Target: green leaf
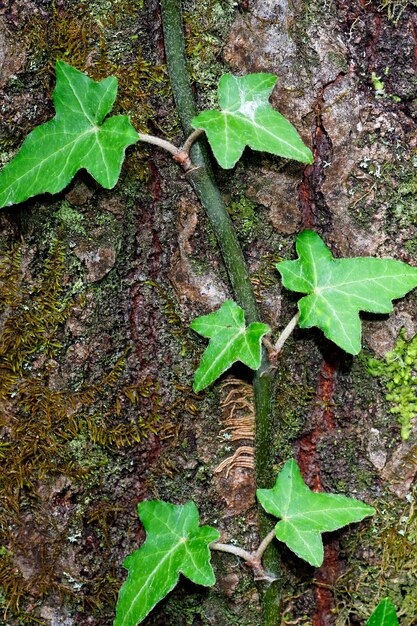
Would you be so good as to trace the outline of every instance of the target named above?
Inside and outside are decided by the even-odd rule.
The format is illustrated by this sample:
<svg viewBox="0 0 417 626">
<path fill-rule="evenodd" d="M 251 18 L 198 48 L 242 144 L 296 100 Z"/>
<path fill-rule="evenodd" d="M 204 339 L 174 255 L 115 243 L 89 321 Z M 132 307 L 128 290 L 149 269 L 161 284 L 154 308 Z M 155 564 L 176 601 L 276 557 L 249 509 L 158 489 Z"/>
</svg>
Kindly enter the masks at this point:
<svg viewBox="0 0 417 626">
<path fill-rule="evenodd" d="M 400 298 L 417 285 L 417 269 L 399 261 L 367 257 L 335 259 L 320 237 L 314 232 L 307 230 L 298 235 L 296 246 L 299 257 L 296 261 L 280 261 L 276 266 L 282 277 L 282 283 L 287 289 L 308 294 L 297 303 L 300 313 L 299 325 L 303 328 L 318 326 L 327 337 L 350 354 L 358 354 L 361 348 L 361 327 L 359 311 L 365 311 L 375 313 L 389 313 L 393 311 L 392 299 Z"/>
<path fill-rule="evenodd" d="M 378 605 L 367 622 L 365 626 L 400 626 L 396 615 L 396 610 L 394 605 L 389 598 L 384 598 Z"/>
<path fill-rule="evenodd" d="M 0 171 L 0 207 L 21 202 L 32 196 L 46 192 L 55 193 L 60 191 L 68 184 L 79 169 L 84 168 L 104 187 L 111 188 L 115 185 L 119 176 L 126 147 L 138 141 L 138 135 L 126 116 L 115 116 L 102 121 L 111 110 L 117 94 L 117 79 L 111 76 L 97 83 L 81 72 L 59 60 L 56 65 L 57 84 L 53 94 L 56 114 L 53 119 L 35 129 L 29 134 L 15 158 Z"/>
<path fill-rule="evenodd" d="M 206 338 L 210 338 L 210 342 L 203 356 L 199 367 L 195 373 L 193 390 L 198 393 L 214 381 L 236 361 L 240 361 L 252 369 L 259 369 L 261 362 L 261 338 L 271 330 L 266 324 L 258 323 L 252 323 L 246 328 L 243 309 L 232 301 L 225 301 L 220 309 L 214 313 L 196 318 L 190 325 L 193 330 Z"/>
<path fill-rule="evenodd" d="M 340 495 L 312 492 L 305 483 L 295 460 L 289 460 L 283 467 L 272 489 L 257 489 L 257 497 L 264 509 L 275 517 L 282 518 L 275 527 L 276 537 L 286 545 L 301 558 L 314 566 L 320 566 L 323 561 L 323 548 L 321 533 L 333 531 L 350 523 L 360 521 L 365 517 L 376 513 L 373 508 L 357 500 Z"/>
<path fill-rule="evenodd" d="M 221 111 L 204 111 L 192 120 L 192 127 L 204 129 L 216 159 L 223 168 L 232 168 L 241 156 L 246 145 L 255 150 L 264 151 L 280 156 L 311 164 L 313 160 L 312 153 L 304 144 L 294 127 L 267 102 L 277 80 L 274 74 L 260 73 L 239 77 L 228 74 L 221 76 L 218 88 L 218 97 Z"/>
<path fill-rule="evenodd" d="M 147 533 L 144 545 L 125 559 L 124 565 L 129 571 L 128 577 L 120 590 L 116 610 L 114 626 L 135 626 L 140 623 L 158 602 L 162 599 L 176 586 L 180 572 L 194 583 L 206 586 L 214 586 L 215 578 L 210 562 L 209 544 L 219 539 L 218 530 L 208 526 L 199 526 L 199 516 L 197 508 L 192 501 L 182 505 L 175 505 L 160 501 L 147 501 L 138 504 L 138 513 Z"/>
</svg>

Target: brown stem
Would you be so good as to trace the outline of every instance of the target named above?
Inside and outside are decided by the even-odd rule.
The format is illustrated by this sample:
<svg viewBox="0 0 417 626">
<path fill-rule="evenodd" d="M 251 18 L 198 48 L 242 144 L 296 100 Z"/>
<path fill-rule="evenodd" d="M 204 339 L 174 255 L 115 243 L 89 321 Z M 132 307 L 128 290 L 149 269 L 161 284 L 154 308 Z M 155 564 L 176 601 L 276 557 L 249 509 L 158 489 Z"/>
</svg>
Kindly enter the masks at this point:
<svg viewBox="0 0 417 626">
<path fill-rule="evenodd" d="M 277 579 L 275 576 L 267 572 L 263 567 L 261 562 L 262 556 L 273 537 L 270 537 L 271 533 L 275 536 L 275 531 L 271 531 L 263 541 L 262 541 L 256 552 L 249 552 L 237 546 L 229 544 L 224 544 L 216 542 L 210 544 L 210 549 L 231 554 L 244 559 L 246 565 L 252 568 L 254 572 L 254 578 L 258 581 L 266 581 L 271 583 Z"/>
</svg>

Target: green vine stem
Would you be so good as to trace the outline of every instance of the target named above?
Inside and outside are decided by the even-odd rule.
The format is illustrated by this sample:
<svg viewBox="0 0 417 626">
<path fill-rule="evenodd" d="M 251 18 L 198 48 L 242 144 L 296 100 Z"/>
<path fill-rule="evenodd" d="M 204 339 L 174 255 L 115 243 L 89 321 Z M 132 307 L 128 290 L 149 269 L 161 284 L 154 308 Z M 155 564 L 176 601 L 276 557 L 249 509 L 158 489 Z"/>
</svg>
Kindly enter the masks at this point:
<svg viewBox="0 0 417 626">
<path fill-rule="evenodd" d="M 234 293 L 239 304 L 245 311 L 248 323 L 259 320 L 257 306 L 245 260 L 231 221 L 215 181 L 205 147 L 199 139 L 191 146 L 190 155 L 194 167 L 187 173 L 187 177 L 194 189 L 209 218 L 216 235 Z M 194 99 L 189 79 L 183 34 L 183 27 L 180 0 L 160 0 L 167 64 L 177 110 L 186 138 L 194 135 L 194 130 L 191 125 L 191 120 L 196 114 Z"/>
<path fill-rule="evenodd" d="M 248 324 L 260 320 L 256 300 L 243 254 L 231 221 L 215 181 L 204 143 L 199 139 L 192 144 L 190 154 L 194 167 L 187 172 L 187 176 L 205 210 L 215 232 L 236 300 L 245 311 Z M 194 99 L 190 83 L 185 49 L 181 5 L 180 0 L 160 0 L 167 65 L 177 110 L 186 137 L 192 134 L 191 120 L 196 114 Z M 255 467 L 256 483 L 259 488 L 271 488 L 274 480 L 273 469 L 274 456 L 273 437 L 274 376 L 265 348 L 261 368 L 254 377 L 254 390 L 256 413 L 255 456 Z M 263 626 L 276 626 L 279 620 L 280 604 L 277 583 L 273 583 L 263 592 Z M 264 558 L 265 566 L 276 575 L 279 570 L 279 556 L 277 547 L 270 543 Z M 260 506 L 258 508 L 261 537 L 271 530 L 271 521 Z"/>
</svg>

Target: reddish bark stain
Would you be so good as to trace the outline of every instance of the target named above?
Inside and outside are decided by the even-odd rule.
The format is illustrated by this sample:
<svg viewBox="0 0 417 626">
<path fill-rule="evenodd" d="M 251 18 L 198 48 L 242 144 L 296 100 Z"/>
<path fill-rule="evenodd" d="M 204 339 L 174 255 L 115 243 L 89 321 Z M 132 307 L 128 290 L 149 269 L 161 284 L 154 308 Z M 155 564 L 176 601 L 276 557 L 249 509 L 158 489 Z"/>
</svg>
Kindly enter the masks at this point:
<svg viewBox="0 0 417 626">
<path fill-rule="evenodd" d="M 333 408 L 333 399 L 337 376 L 337 360 L 331 363 L 325 360 L 322 364 L 318 379 L 315 408 L 311 419 L 312 429 L 299 441 L 298 462 L 304 478 L 309 487 L 315 491 L 323 491 L 321 472 L 320 458 L 317 449 L 322 437 L 335 429 L 335 418 Z M 331 626 L 335 623 L 334 608 L 334 602 L 332 588 L 336 580 L 341 575 L 341 564 L 339 557 L 338 544 L 336 540 L 331 540 L 325 547 L 324 564 L 316 571 L 314 592 L 315 596 L 316 609 L 312 619 L 312 626 Z"/>
<path fill-rule="evenodd" d="M 366 50 L 368 62 L 369 71 L 375 70 L 376 65 L 378 56 L 378 43 L 381 36 L 381 17 L 377 14 L 373 14 L 373 23 L 370 27 L 369 38 L 366 46 Z"/>
<path fill-rule="evenodd" d="M 315 491 L 322 491 L 323 487 L 320 475 L 320 462 L 317 453 L 317 447 L 322 436 L 335 428 L 335 419 L 332 404 L 333 396 L 336 380 L 336 367 L 324 360 L 319 374 L 318 383 L 316 394 L 316 407 L 312 416 L 312 430 L 299 440 L 299 464 L 304 478 L 309 487 Z"/>
<path fill-rule="evenodd" d="M 298 191 L 300 204 L 302 213 L 302 221 L 305 228 L 312 229 L 315 223 L 315 219 L 313 209 L 313 196 L 311 186 L 311 179 L 314 166 L 310 165 L 305 168 L 302 182 L 299 187 Z"/>
<path fill-rule="evenodd" d="M 316 604 L 316 610 L 312 619 L 312 626 L 333 626 L 335 622 L 335 616 L 332 610 L 334 608 L 333 587 L 337 579 L 341 573 L 341 564 L 339 558 L 339 546 L 337 540 L 332 540 L 329 544 L 325 545 L 324 552 L 324 561 L 322 567 L 317 570 L 315 578 L 315 585 L 314 589 Z"/>
<path fill-rule="evenodd" d="M 323 491 L 320 460 L 317 449 L 322 437 L 335 428 L 335 418 L 332 405 L 336 382 L 337 362 L 324 360 L 319 374 L 316 395 L 316 406 L 311 419 L 311 431 L 298 441 L 298 462 L 304 478 L 309 487 L 315 491 Z M 312 149 L 315 163 L 305 168 L 303 180 L 299 188 L 299 201 L 302 209 L 303 227 L 314 228 L 317 224 L 328 225 L 329 217 L 326 213 L 327 206 L 321 199 L 321 188 L 324 178 L 324 163 L 331 158 L 331 143 L 322 124 L 321 114 L 324 97 L 324 89 L 319 92 L 315 109 L 316 124 L 313 133 Z M 323 565 L 316 572 L 314 591 L 315 597 L 315 611 L 312 617 L 312 626 L 333 626 L 335 619 L 333 611 L 334 605 L 332 590 L 335 581 L 341 572 L 337 542 L 333 541 L 325 546 L 325 555 Z"/>
<path fill-rule="evenodd" d="M 303 227 L 313 229 L 318 223 L 323 226 L 327 226 L 330 220 L 329 210 L 324 200 L 321 190 L 321 186 L 325 178 L 324 167 L 326 161 L 331 160 L 331 155 L 332 149 L 330 140 L 322 124 L 322 110 L 324 99 L 324 88 L 319 90 L 314 111 L 316 121 L 312 136 L 312 151 L 314 159 L 313 164 L 307 166 L 304 170 L 303 179 L 298 189 L 298 197 L 301 209 Z"/>
</svg>

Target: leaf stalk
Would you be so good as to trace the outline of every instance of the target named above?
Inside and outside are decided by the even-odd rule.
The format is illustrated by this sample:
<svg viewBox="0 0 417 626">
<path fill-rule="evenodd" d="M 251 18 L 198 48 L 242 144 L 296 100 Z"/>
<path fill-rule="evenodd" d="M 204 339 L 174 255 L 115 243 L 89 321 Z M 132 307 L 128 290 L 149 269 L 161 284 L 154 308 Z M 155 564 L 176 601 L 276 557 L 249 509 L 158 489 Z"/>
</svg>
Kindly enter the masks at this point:
<svg viewBox="0 0 417 626">
<path fill-rule="evenodd" d="M 164 139 L 151 135 L 146 134 L 138 133 L 139 139 L 140 141 L 154 145 L 163 149 L 167 151 L 176 157 L 180 151 L 175 145 L 168 141 Z"/>
<path fill-rule="evenodd" d="M 213 542 L 209 547 L 213 550 L 232 554 L 244 560 L 246 564 L 253 569 L 255 580 L 260 581 L 266 581 L 271 583 L 277 580 L 276 576 L 267 572 L 262 565 L 262 558 L 267 548 L 275 537 L 275 529 L 272 529 L 262 541 L 256 551 L 250 552 L 232 544 L 225 544 L 218 542 Z"/>
<path fill-rule="evenodd" d="M 148 134 L 138 133 L 139 140 L 145 143 L 154 145 L 172 154 L 174 160 L 180 164 L 186 173 L 187 172 L 197 166 L 192 163 L 190 156 L 190 151 L 193 144 L 204 132 L 202 129 L 195 129 L 188 137 L 181 148 L 179 148 L 172 143 L 162 138 Z"/>
</svg>

